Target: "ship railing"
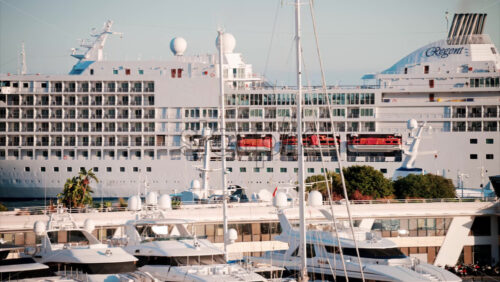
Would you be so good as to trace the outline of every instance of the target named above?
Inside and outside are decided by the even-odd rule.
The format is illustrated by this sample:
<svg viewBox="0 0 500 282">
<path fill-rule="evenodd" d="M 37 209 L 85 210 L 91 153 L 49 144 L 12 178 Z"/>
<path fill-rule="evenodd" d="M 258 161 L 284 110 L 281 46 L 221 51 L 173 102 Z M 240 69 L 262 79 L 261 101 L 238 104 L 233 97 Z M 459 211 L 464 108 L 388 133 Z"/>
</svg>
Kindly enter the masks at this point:
<svg viewBox="0 0 500 282">
<path fill-rule="evenodd" d="M 484 198 L 448 198 L 426 199 L 389 199 L 367 200 L 351 200 L 350 204 L 356 205 L 377 204 L 418 204 L 441 203 L 463 203 L 484 202 L 493 203 L 497 201 L 496 197 L 488 197 Z M 34 206 L 18 208 L 4 212 L 0 212 L 0 215 L 37 215 L 54 213 L 58 211 L 54 205 L 47 206 Z M 93 207 L 88 206 L 80 208 L 68 208 L 67 211 L 71 213 L 122 212 L 128 210 L 127 207 L 114 206 L 107 202 L 101 206 L 100 203 Z M 174 209 L 184 209 L 209 208 L 218 208 L 222 204 L 216 200 L 213 201 L 207 201 L 183 202 L 174 206 Z M 273 204 L 271 203 L 257 202 L 249 202 L 247 203 L 238 203 L 238 205 L 251 207 L 255 205 L 261 206 L 263 205 L 268 206 Z M 290 202 L 291 207 L 294 207 L 298 206 L 298 199 L 295 199 Z M 334 201 L 334 205 L 344 205 L 346 204 L 345 200 Z M 323 205 L 328 206 L 330 203 L 325 201 Z"/>
</svg>

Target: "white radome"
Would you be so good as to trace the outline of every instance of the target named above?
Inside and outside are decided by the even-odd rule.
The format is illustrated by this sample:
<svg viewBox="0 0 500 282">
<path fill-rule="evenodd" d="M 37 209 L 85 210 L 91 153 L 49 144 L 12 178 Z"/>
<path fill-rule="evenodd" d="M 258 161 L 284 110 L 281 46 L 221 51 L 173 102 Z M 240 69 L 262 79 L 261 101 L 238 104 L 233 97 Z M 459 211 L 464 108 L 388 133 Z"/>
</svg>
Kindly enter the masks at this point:
<svg viewBox="0 0 500 282">
<path fill-rule="evenodd" d="M 199 181 L 195 179 L 196 180 L 192 180 L 191 185 L 191 189 L 200 189 L 201 187 L 200 181 Z"/>
<path fill-rule="evenodd" d="M 308 202 L 309 206 L 314 207 L 318 207 L 322 206 L 323 202 L 323 199 L 321 193 L 318 191 L 314 190 L 309 193 Z"/>
<path fill-rule="evenodd" d="M 147 195 L 146 196 L 146 204 L 149 205 L 156 205 L 157 203 L 158 197 L 156 192 L 152 191 L 150 193 L 149 191 Z"/>
<path fill-rule="evenodd" d="M 279 192 L 275 195 L 274 200 L 274 206 L 278 208 L 283 208 L 287 206 L 288 205 L 288 201 L 287 196 L 286 194 L 282 192 Z"/>
<path fill-rule="evenodd" d="M 408 120 L 407 125 L 408 129 L 414 129 L 418 127 L 418 123 L 417 120 L 412 118 L 413 119 Z"/>
<path fill-rule="evenodd" d="M 228 238 L 231 243 L 233 243 L 238 239 L 238 235 L 237 230 L 236 230 L 232 228 L 228 230 Z"/>
<path fill-rule="evenodd" d="M 176 37 L 172 39 L 170 43 L 170 48 L 174 55 L 178 56 L 182 56 L 184 53 L 187 47 L 187 43 L 185 39 L 181 37 Z"/>
<path fill-rule="evenodd" d="M 87 232 L 92 233 L 95 228 L 95 224 L 92 219 L 88 218 L 84 221 L 84 228 Z"/>
<path fill-rule="evenodd" d="M 223 52 L 226 53 L 233 53 L 233 49 L 234 50 L 236 45 L 236 41 L 233 35 L 229 33 L 224 33 L 223 36 Z M 216 41 L 216 48 L 219 49 L 219 36 L 217 36 Z"/>
<path fill-rule="evenodd" d="M 159 208 L 162 210 L 167 210 L 171 209 L 171 199 L 170 195 L 166 194 L 162 194 L 159 198 L 158 203 Z"/>
<path fill-rule="evenodd" d="M 35 234 L 39 236 L 43 235 L 46 230 L 46 223 L 45 223 L 41 221 L 36 221 L 34 225 L 34 230 Z"/>
<path fill-rule="evenodd" d="M 128 209 L 132 211 L 137 211 L 141 209 L 141 200 L 139 196 L 135 195 L 133 196 L 131 196 L 128 200 Z"/>
</svg>

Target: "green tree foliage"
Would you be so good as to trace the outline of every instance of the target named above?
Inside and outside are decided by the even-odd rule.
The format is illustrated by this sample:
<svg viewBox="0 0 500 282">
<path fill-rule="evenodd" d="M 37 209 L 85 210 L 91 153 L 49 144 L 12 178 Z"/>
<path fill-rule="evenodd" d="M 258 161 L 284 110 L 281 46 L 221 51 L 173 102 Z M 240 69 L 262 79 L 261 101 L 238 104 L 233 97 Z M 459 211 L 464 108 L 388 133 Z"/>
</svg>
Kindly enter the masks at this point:
<svg viewBox="0 0 500 282">
<path fill-rule="evenodd" d="M 392 197 L 394 193 L 391 180 L 385 178 L 381 172 L 369 166 L 352 166 L 343 169 L 346 185 L 348 195 L 350 199 L 359 200 L 364 200 L 382 198 Z M 334 199 L 343 198 L 343 190 L 340 175 L 332 172 L 328 172 L 328 177 L 330 180 L 330 186 L 332 190 L 332 198 Z M 305 183 L 315 183 L 307 189 L 312 190 L 317 190 L 321 192 L 326 199 L 328 197 L 328 193 L 323 175 L 315 175 L 307 178 Z"/>
<path fill-rule="evenodd" d="M 349 197 L 354 199 L 353 195 L 354 196 L 356 189 L 360 195 L 373 197 L 374 199 L 381 198 L 391 197 L 394 193 L 394 191 L 391 180 L 384 177 L 384 174 L 370 166 L 351 166 L 343 170 L 347 189 Z"/>
<path fill-rule="evenodd" d="M 430 174 L 421 175 L 411 174 L 403 178 L 400 178 L 394 182 L 395 194 L 397 198 L 455 198 L 456 196 L 455 188 L 451 180 L 438 175 Z"/>
<path fill-rule="evenodd" d="M 63 192 L 58 194 L 58 200 L 62 203 L 67 207 L 82 207 L 86 204 L 92 204 L 92 198 L 91 193 L 93 193 L 90 183 L 93 179 L 97 184 L 99 181 L 95 174 L 93 173 L 92 169 L 87 170 L 82 167 L 78 175 L 72 178 L 68 178 L 64 186 Z"/>
<path fill-rule="evenodd" d="M 0 212 L 5 211 L 9 210 L 8 209 L 6 206 L 1 203 L 0 204 Z"/>
</svg>

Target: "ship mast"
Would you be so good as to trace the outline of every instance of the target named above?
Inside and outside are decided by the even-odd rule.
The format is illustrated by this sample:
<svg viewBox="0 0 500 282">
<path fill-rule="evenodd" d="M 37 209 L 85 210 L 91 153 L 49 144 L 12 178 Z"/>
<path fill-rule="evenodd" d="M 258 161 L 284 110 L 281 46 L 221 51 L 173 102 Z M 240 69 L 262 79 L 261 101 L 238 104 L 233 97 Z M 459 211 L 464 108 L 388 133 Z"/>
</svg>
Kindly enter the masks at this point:
<svg viewBox="0 0 500 282">
<path fill-rule="evenodd" d="M 222 180 L 223 204 L 223 224 L 224 246 L 224 252 L 225 260 L 228 260 L 227 246 L 228 240 L 228 230 L 227 207 L 227 198 L 226 175 L 226 151 L 225 128 L 225 119 L 224 88 L 223 65 L 223 39 L 224 31 L 221 29 L 218 30 L 219 48 L 219 76 L 220 98 L 220 110 L 221 122 L 220 126 L 221 132 L 221 142 L 222 170 Z"/>
<path fill-rule="evenodd" d="M 304 167 L 302 132 L 302 81 L 301 64 L 302 66 L 301 57 L 301 39 L 300 16 L 300 0 L 295 0 L 295 10 L 296 54 L 297 87 L 297 123 L 298 157 L 298 172 L 299 196 L 300 240 L 299 250 L 301 260 L 299 281 L 308 281 L 307 272 L 306 241 L 305 203 Z"/>
</svg>

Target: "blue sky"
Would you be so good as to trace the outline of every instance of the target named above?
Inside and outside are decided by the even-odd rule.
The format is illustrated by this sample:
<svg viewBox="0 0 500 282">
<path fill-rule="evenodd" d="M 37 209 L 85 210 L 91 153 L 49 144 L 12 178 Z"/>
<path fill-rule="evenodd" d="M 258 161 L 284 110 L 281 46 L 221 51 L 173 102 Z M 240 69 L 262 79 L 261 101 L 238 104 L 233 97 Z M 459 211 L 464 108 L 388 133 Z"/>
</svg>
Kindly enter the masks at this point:
<svg viewBox="0 0 500 282">
<path fill-rule="evenodd" d="M 71 48 L 77 47 L 79 38 L 87 38 L 92 27 L 100 28 L 107 19 L 114 20 L 113 30 L 125 33 L 123 38 L 111 37 L 104 50 L 107 60 L 134 60 L 169 59 L 172 55 L 169 49 L 169 41 L 176 36 L 183 36 L 188 42 L 187 54 L 212 53 L 216 51 L 214 44 L 217 27 L 222 26 L 236 37 L 236 52 L 241 52 L 247 62 L 253 64 L 255 72 L 264 73 L 271 80 L 280 84 L 295 84 L 293 44 L 294 28 L 293 6 L 289 5 L 290 0 L 254 0 L 250 1 L 228 0 L 213 1 L 199 0 L 172 1 L 168 0 L 145 0 L 139 1 L 117 0 L 91 0 L 79 1 L 57 0 L 0 0 L 0 73 L 16 73 L 18 68 L 18 54 L 22 40 L 26 44 L 28 73 L 67 73 L 76 60 L 69 56 Z M 489 34 L 496 45 L 500 48 L 500 0 L 377 0 L 314 0 L 321 49 L 328 83 L 355 84 L 364 73 L 383 71 L 404 56 L 425 44 L 444 38 L 447 33 L 445 11 L 450 11 L 449 22 L 455 12 L 488 12 L 485 32 Z M 309 9 L 305 4 L 302 14 L 306 83 L 319 84 L 320 80 Z"/>
</svg>

